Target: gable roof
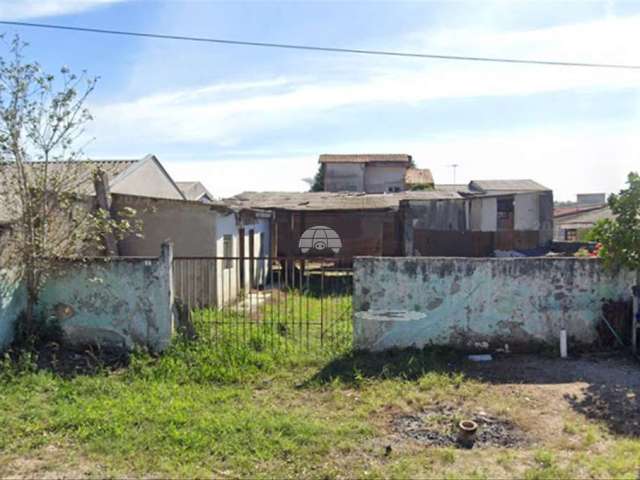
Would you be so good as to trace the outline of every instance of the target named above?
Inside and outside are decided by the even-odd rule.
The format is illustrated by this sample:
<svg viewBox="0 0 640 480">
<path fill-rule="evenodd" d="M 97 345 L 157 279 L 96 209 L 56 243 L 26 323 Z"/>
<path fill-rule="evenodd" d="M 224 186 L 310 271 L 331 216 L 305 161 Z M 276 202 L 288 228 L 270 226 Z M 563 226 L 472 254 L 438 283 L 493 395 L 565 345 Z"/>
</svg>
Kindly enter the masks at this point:
<svg viewBox="0 0 640 480">
<path fill-rule="evenodd" d="M 409 186 L 426 185 L 431 186 L 435 185 L 431 171 L 428 169 L 408 168 L 405 173 L 405 184 Z"/>
<path fill-rule="evenodd" d="M 372 162 L 381 163 L 409 163 L 412 159 L 411 155 L 405 154 L 321 154 L 319 157 L 319 163 L 374 163 Z"/>
<path fill-rule="evenodd" d="M 530 191 L 534 192 L 549 191 L 552 190 L 530 179 L 519 179 L 515 180 L 506 179 L 502 180 L 472 180 L 469 184 L 469 190 L 478 190 L 484 192 L 525 192 Z"/>
<path fill-rule="evenodd" d="M 204 196 L 210 201 L 214 201 L 214 197 L 202 183 L 197 181 L 182 182 L 178 181 L 176 184 L 183 194 L 187 200 L 193 200 L 200 201 Z"/>
<path fill-rule="evenodd" d="M 111 159 L 64 161 L 54 161 L 48 163 L 48 171 L 61 182 L 69 182 L 64 185 L 65 190 L 74 192 L 80 195 L 93 196 L 95 192 L 93 176 L 95 171 L 99 168 L 106 172 L 109 182 L 109 187 L 112 188 L 137 169 L 148 162 L 153 162 L 174 186 L 177 194 L 185 198 L 181 191 L 155 156 L 149 154 L 140 159 Z M 0 223 L 9 223 L 11 219 L 11 209 L 9 205 L 10 199 L 7 198 L 7 191 L 2 188 L 4 183 L 10 178 L 12 169 L 15 169 L 15 163 L 0 163 Z M 34 169 L 42 166 L 44 162 L 28 162 L 24 164 Z"/>
<path fill-rule="evenodd" d="M 292 210 L 301 211 L 363 210 L 390 209 L 397 209 L 401 200 L 435 200 L 458 199 L 462 198 L 457 192 L 422 191 L 408 191 L 404 192 L 379 194 L 367 194 L 351 192 L 245 192 L 225 200 L 227 204 L 252 208 Z"/>
<path fill-rule="evenodd" d="M 601 220 L 608 219 L 613 219 L 616 217 L 608 206 L 601 206 L 596 208 L 587 209 L 570 214 L 566 214 L 559 217 L 554 217 L 554 222 L 566 228 L 577 228 L 590 226 Z"/>
</svg>

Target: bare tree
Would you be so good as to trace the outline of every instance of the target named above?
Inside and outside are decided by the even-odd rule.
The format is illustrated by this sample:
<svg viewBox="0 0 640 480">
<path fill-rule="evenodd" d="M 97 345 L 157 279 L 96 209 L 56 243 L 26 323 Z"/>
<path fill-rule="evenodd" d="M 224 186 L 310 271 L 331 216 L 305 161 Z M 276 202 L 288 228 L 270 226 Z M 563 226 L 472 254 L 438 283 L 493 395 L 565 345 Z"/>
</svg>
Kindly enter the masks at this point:
<svg viewBox="0 0 640 480">
<path fill-rule="evenodd" d="M 86 71 L 77 76 L 64 66 L 58 78 L 44 71 L 38 63 L 26 61 L 23 53 L 26 45 L 18 36 L 9 41 L 7 58 L 0 57 L 0 210 L 9 226 L 9 232 L 4 235 L 0 259 L 3 267 L 11 267 L 25 285 L 27 296 L 24 331 L 33 331 L 35 310 L 41 288 L 48 275 L 54 272 L 61 257 L 79 256 L 87 252 L 91 245 L 105 244 L 112 245 L 113 234 L 124 232 L 134 224 L 129 220 L 136 212 L 128 212 L 119 220 L 112 219 L 108 211 L 96 205 L 93 188 L 95 180 L 104 179 L 104 172 L 91 170 L 83 159 L 82 148 L 77 145 L 84 136 L 84 127 L 92 118 L 84 103 L 95 87 L 97 78 L 87 76 Z"/>
</svg>

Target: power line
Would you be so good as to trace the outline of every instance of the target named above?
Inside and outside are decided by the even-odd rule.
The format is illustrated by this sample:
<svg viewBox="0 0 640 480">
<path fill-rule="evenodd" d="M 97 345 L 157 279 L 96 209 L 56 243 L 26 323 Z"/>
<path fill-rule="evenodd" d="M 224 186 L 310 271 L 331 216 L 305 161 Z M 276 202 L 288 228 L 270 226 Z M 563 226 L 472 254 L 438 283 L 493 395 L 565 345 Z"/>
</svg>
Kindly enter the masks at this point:
<svg viewBox="0 0 640 480">
<path fill-rule="evenodd" d="M 640 65 L 626 64 L 615 64 L 580 62 L 569 62 L 545 60 L 533 60 L 509 58 L 466 56 L 374 50 L 325 47 L 308 45 L 275 43 L 188 36 L 150 33 L 60 25 L 12 21 L 0 21 L 0 24 L 24 27 L 29 27 L 62 30 L 79 32 L 161 39 L 208 43 L 232 45 L 301 50 L 342 53 L 414 58 L 461 61 L 466 61 L 556 66 L 638 70 L 640 70 Z"/>
</svg>

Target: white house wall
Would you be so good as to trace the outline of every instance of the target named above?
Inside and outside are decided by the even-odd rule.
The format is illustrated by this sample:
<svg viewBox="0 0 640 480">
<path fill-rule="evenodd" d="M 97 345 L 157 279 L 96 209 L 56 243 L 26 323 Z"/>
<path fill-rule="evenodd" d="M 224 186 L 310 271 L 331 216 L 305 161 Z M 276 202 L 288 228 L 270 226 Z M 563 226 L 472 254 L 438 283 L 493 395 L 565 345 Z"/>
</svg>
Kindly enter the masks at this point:
<svg viewBox="0 0 640 480">
<path fill-rule="evenodd" d="M 527 193 L 525 194 L 516 194 L 514 200 L 514 230 L 524 231 L 540 230 L 539 193 Z"/>
<path fill-rule="evenodd" d="M 483 198 L 473 199 L 471 202 L 471 209 L 470 207 L 471 217 L 470 224 L 473 231 L 493 232 L 497 231 L 497 200 L 494 196 L 489 198 Z"/>
<path fill-rule="evenodd" d="M 265 257 L 269 257 L 270 247 L 270 220 L 258 218 L 255 223 L 240 225 L 235 214 L 224 215 L 218 212 L 216 224 L 216 257 L 224 257 L 224 235 L 232 235 L 232 255 L 233 259 L 229 268 L 225 268 L 225 262 L 222 258 L 216 261 L 216 284 L 218 305 L 225 305 L 237 299 L 240 289 L 240 262 L 244 262 L 244 289 L 249 290 L 252 282 L 254 287 L 265 285 L 268 279 L 269 260 L 260 257 L 262 251 Z M 250 239 L 250 230 L 254 231 L 254 248 L 253 255 L 254 259 L 253 278 L 251 280 Z M 240 241 L 244 241 L 244 260 L 240 260 Z M 239 229 L 244 227 L 245 237 L 240 240 Z M 265 246 L 261 245 L 260 233 L 263 233 Z"/>
</svg>

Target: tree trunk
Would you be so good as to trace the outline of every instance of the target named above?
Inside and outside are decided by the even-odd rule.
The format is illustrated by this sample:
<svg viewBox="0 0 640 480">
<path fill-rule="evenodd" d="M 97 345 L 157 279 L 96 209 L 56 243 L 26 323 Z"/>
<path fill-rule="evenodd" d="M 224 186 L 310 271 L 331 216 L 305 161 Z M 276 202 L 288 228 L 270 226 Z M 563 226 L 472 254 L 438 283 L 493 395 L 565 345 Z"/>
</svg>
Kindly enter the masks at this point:
<svg viewBox="0 0 640 480">
<path fill-rule="evenodd" d="M 111 204 L 109 192 L 108 177 L 106 173 L 102 170 L 98 169 L 94 176 L 94 185 L 96 196 L 97 208 L 105 210 L 110 217 Z M 108 256 L 118 256 L 118 246 L 115 237 L 111 231 L 107 231 L 103 233 L 103 238 L 106 254 Z"/>
</svg>

